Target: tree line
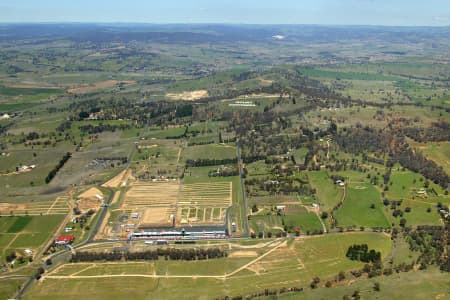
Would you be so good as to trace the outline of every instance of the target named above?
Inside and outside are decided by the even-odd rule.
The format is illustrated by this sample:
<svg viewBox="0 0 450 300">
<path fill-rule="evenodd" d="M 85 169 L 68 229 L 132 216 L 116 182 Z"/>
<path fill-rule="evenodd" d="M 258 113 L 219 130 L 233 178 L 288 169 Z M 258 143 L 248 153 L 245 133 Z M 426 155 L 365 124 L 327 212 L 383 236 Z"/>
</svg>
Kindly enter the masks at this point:
<svg viewBox="0 0 450 300">
<path fill-rule="evenodd" d="M 47 184 L 51 182 L 51 180 L 55 177 L 57 173 L 65 164 L 70 158 L 71 157 L 71 153 L 69 152 L 67 152 L 55 167 L 55 168 L 50 171 L 45 179 L 45 181 Z"/>
<path fill-rule="evenodd" d="M 201 248 L 182 249 L 176 248 L 158 248 L 155 250 L 151 250 L 138 252 L 124 251 L 100 252 L 92 252 L 88 251 L 78 252 L 72 255 L 71 261 L 74 262 L 108 261 L 116 261 L 151 260 L 158 260 L 161 256 L 166 260 L 185 260 L 189 261 L 194 260 L 203 260 L 227 257 L 227 252 L 220 248 L 208 248 L 207 249 Z"/>
<path fill-rule="evenodd" d="M 186 160 L 186 167 L 194 167 L 209 166 L 222 165 L 226 165 L 237 164 L 237 158 L 229 158 L 225 159 L 190 159 Z"/>
</svg>

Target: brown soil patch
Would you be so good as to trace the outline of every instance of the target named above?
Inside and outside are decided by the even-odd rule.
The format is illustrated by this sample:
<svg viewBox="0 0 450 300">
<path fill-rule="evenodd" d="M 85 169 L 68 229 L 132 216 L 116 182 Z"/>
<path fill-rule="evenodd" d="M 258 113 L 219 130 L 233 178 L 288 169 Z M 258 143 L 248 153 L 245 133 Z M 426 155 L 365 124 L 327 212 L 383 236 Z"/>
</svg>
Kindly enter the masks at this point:
<svg viewBox="0 0 450 300">
<path fill-rule="evenodd" d="M 187 91 L 180 93 L 168 93 L 167 92 L 166 97 L 173 100 L 180 100 L 191 101 L 196 100 L 207 97 L 208 95 L 208 91 L 206 90 L 196 90 L 194 91 Z"/>
<path fill-rule="evenodd" d="M 88 211 L 92 209 L 95 210 L 96 210 L 100 207 L 103 202 L 103 200 L 96 199 L 92 198 L 84 198 L 77 201 L 78 207 L 79 210 L 83 213 Z"/>
<path fill-rule="evenodd" d="M 98 195 L 102 196 L 103 198 L 103 193 L 98 189 L 94 187 L 87 190 L 78 196 L 78 199 L 85 198 L 92 198 L 97 196 Z"/>
<path fill-rule="evenodd" d="M 124 170 L 108 181 L 103 184 L 102 187 L 115 187 L 113 188 L 119 187 L 122 181 L 126 179 L 127 178 L 125 178 L 128 172 L 128 170 Z"/>
<path fill-rule="evenodd" d="M 7 212 L 19 210 L 26 210 L 30 208 L 31 207 L 27 204 L 22 204 L 4 203 L 0 203 L 0 211 L 3 212 Z"/>
<path fill-rule="evenodd" d="M 234 258 L 242 258 L 253 257 L 257 257 L 258 255 L 259 254 L 255 251 L 234 251 L 227 257 Z"/>
<path fill-rule="evenodd" d="M 168 207 L 154 207 L 150 208 L 144 209 L 144 213 L 142 217 L 142 221 L 139 223 L 139 227 L 162 227 L 171 226 L 173 223 L 171 216 L 175 216 L 174 208 Z"/>
<path fill-rule="evenodd" d="M 106 81 L 98 82 L 93 84 L 87 85 L 83 85 L 72 88 L 67 89 L 67 92 L 73 94 L 79 94 L 91 92 L 96 90 L 99 89 L 122 85 L 129 85 L 134 84 L 137 82 L 135 81 L 124 81 L 112 80 L 108 80 Z"/>
<path fill-rule="evenodd" d="M 253 93 L 255 94 L 251 94 L 240 96 L 237 98 L 235 99 L 245 99 L 262 98 L 279 98 L 280 96 L 280 94 L 275 94 L 257 93 Z M 287 97 L 289 95 L 283 95 L 283 97 Z"/>
<path fill-rule="evenodd" d="M 103 197 L 103 193 L 98 189 L 94 187 L 93 187 L 84 192 L 78 196 L 78 202 L 77 200 L 78 209 L 82 212 L 86 212 L 92 209 L 96 210 L 100 207 L 103 202 L 103 198 L 100 199 L 96 196 L 100 196 Z"/>
</svg>

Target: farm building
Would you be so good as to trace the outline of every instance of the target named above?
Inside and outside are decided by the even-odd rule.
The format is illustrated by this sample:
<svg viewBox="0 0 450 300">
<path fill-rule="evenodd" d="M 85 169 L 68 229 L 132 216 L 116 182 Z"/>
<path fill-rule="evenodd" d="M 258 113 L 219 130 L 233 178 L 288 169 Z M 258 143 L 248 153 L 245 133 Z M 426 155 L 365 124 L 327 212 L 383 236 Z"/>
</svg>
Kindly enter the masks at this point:
<svg viewBox="0 0 450 300">
<path fill-rule="evenodd" d="M 336 182 L 334 182 L 340 186 L 340 187 L 344 187 L 345 186 L 345 182 L 341 180 L 336 180 Z"/>
<path fill-rule="evenodd" d="M 62 236 L 58 236 L 55 241 L 55 244 L 61 245 L 65 245 L 71 243 L 75 240 L 75 237 L 72 235 L 66 235 Z"/>
<path fill-rule="evenodd" d="M 27 172 L 32 170 L 37 166 L 33 165 L 27 166 L 28 165 L 24 165 L 16 167 L 16 172 L 19 173 Z"/>
<path fill-rule="evenodd" d="M 10 115 L 5 113 L 6 114 L 4 114 L 0 116 L 0 120 L 5 120 L 10 119 Z"/>
</svg>

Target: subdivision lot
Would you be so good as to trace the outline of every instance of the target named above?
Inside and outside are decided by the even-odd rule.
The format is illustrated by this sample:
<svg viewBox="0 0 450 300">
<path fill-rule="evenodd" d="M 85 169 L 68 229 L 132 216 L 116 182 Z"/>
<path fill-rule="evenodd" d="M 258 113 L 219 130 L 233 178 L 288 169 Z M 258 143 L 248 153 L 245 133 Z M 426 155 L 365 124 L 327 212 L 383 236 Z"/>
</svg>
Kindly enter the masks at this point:
<svg viewBox="0 0 450 300">
<path fill-rule="evenodd" d="M 226 211 L 232 204 L 232 196 L 233 186 L 232 182 L 220 182 L 185 184 L 181 184 L 177 181 L 161 182 L 138 182 L 132 184 L 126 194 L 120 210 L 142 213 L 142 217 L 139 222 L 139 226 L 143 227 L 162 226 L 172 226 L 173 217 L 176 225 L 183 225 L 188 224 L 192 225 L 219 224 L 224 224 L 226 216 Z"/>
</svg>

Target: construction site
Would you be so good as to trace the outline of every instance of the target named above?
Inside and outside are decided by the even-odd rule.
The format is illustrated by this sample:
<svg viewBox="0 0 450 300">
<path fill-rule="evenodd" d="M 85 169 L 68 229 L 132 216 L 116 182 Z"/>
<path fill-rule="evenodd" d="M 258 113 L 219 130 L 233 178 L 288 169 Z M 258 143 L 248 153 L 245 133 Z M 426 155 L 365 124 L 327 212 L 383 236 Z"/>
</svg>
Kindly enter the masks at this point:
<svg viewBox="0 0 450 300">
<path fill-rule="evenodd" d="M 148 239 L 166 238 L 199 237 L 204 235 L 221 237 L 225 237 L 228 232 L 228 210 L 232 204 L 232 182 L 183 184 L 177 180 L 161 182 L 135 181 L 130 183 L 125 191 L 121 194 L 118 208 L 113 210 L 114 215 L 101 231 L 104 238 L 144 238 Z"/>
</svg>

